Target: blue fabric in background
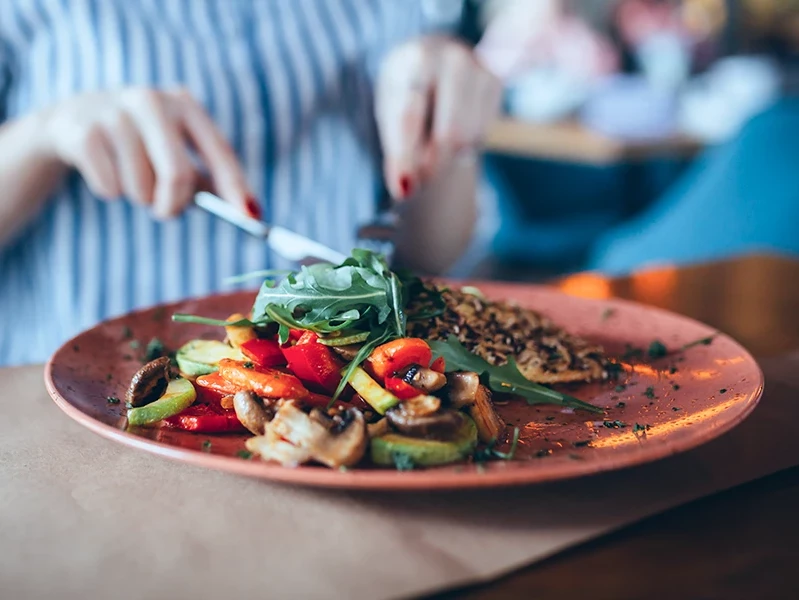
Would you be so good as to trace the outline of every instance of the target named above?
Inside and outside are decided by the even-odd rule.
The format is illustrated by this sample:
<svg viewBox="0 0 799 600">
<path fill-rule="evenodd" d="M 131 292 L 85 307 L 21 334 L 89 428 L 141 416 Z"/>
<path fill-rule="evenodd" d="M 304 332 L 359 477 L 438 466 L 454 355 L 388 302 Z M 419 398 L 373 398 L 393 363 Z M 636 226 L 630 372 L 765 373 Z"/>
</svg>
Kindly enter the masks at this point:
<svg viewBox="0 0 799 600">
<path fill-rule="evenodd" d="M 684 161 L 667 161 L 600 167 L 533 161 L 526 159 L 493 155 L 486 159 L 486 177 L 498 196 L 500 225 L 492 247 L 498 262 L 565 272 L 589 268 L 612 274 L 622 274 L 647 265 L 666 262 L 680 264 L 716 259 L 751 251 L 772 251 L 799 255 L 799 99 L 786 99 L 751 121 L 734 141 L 710 150 L 686 169 Z"/>
</svg>

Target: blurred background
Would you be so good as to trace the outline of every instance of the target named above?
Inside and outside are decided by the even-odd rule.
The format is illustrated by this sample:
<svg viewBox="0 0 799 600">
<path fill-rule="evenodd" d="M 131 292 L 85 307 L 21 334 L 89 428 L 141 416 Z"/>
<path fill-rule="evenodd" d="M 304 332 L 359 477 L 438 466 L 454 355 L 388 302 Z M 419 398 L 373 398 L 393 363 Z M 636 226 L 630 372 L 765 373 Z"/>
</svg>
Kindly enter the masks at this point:
<svg viewBox="0 0 799 600">
<path fill-rule="evenodd" d="M 790 172 L 799 173 L 799 150 L 790 140 L 797 138 L 796 104 L 791 101 L 799 80 L 799 0 L 584 0 L 558 3 L 545 0 L 486 0 L 468 3 L 462 21 L 462 34 L 476 42 L 483 57 L 505 80 L 504 114 L 489 138 L 479 240 L 459 270 L 504 279 L 534 279 L 585 269 L 621 272 L 648 262 L 692 262 L 745 251 L 799 252 L 783 221 L 799 219 L 799 191 Z M 747 137 L 747 127 L 761 117 L 769 123 Z M 635 261 L 613 260 L 613 253 L 637 254 Z M 650 239 L 647 245 L 637 249 L 634 241 Z M 727 197 L 724 207 L 713 207 Z M 776 111 L 779 117 L 763 117 Z"/>
</svg>

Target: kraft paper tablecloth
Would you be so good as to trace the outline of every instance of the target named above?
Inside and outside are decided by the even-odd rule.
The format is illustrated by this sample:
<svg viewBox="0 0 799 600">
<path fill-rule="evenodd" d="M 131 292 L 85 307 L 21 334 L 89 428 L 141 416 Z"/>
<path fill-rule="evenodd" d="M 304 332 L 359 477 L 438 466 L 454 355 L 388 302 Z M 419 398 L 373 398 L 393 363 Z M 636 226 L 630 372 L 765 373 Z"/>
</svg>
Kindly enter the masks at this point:
<svg viewBox="0 0 799 600">
<path fill-rule="evenodd" d="M 765 363 L 767 395 L 749 419 L 727 435 L 695 451 L 635 469 L 561 483 L 495 491 L 424 494 L 351 493 L 292 488 L 185 466 L 104 440 L 69 420 L 50 400 L 43 386 L 41 367 L 0 370 L 0 597 L 18 600 L 37 598 L 168 598 L 172 599 L 267 598 L 400 598 L 489 579 L 681 503 L 799 464 L 799 438 L 791 429 L 799 418 L 799 355 Z"/>
</svg>

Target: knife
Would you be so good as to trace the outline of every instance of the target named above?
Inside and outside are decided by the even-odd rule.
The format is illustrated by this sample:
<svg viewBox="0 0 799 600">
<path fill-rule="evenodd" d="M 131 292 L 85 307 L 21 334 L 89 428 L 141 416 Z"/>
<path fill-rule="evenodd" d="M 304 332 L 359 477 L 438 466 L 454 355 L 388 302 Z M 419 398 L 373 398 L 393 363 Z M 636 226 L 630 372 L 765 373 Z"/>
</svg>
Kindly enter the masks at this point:
<svg viewBox="0 0 799 600">
<path fill-rule="evenodd" d="M 345 261 L 347 257 L 343 254 L 326 246 L 301 235 L 279 226 L 270 225 L 241 213 L 237 208 L 215 195 L 205 191 L 197 193 L 194 197 L 194 204 L 254 236 L 263 239 L 274 252 L 288 260 L 304 263 L 321 260 L 337 265 Z"/>
</svg>

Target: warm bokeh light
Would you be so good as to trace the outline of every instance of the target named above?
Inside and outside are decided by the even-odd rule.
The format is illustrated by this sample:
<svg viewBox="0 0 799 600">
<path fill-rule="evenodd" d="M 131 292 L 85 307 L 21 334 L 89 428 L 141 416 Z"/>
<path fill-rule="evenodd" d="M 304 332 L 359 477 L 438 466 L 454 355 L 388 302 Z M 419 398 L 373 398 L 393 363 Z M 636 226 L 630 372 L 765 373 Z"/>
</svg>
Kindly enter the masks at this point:
<svg viewBox="0 0 799 600">
<path fill-rule="evenodd" d="M 594 273 L 579 273 L 567 277 L 561 280 L 557 286 L 560 290 L 567 294 L 584 298 L 597 299 L 606 299 L 612 297 L 610 281 L 606 278 Z"/>
<path fill-rule="evenodd" d="M 676 287 L 678 276 L 677 268 L 672 265 L 665 265 L 655 270 L 638 272 L 631 275 L 630 279 L 632 291 L 636 299 L 643 302 L 653 304 L 659 304 L 670 300 Z"/>
</svg>

